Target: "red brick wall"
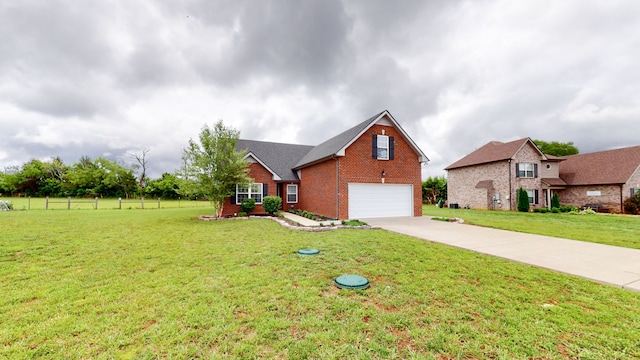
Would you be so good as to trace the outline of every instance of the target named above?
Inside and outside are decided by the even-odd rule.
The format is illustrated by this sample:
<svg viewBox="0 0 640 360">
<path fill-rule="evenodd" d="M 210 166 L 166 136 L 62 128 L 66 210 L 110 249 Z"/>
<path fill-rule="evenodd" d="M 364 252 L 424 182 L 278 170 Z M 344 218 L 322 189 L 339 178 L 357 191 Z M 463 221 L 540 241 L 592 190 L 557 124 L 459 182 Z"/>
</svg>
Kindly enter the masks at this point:
<svg viewBox="0 0 640 360">
<path fill-rule="evenodd" d="M 266 196 L 276 195 L 276 188 L 277 184 L 273 179 L 273 175 L 267 170 L 258 163 L 251 163 L 249 167 L 251 172 L 249 174 L 252 179 L 254 179 L 254 183 L 264 183 L 268 184 L 268 194 L 263 194 L 263 197 Z M 223 216 L 232 216 L 240 212 L 240 204 L 231 204 L 231 200 L 230 198 L 225 201 L 223 212 Z M 264 214 L 265 212 L 261 204 L 255 207 L 253 214 Z"/>
<path fill-rule="evenodd" d="M 342 219 L 348 219 L 348 183 L 381 183 L 382 171 L 385 170 L 385 184 L 413 184 L 414 194 L 414 216 L 422 216 L 421 195 L 421 167 L 418 156 L 395 128 L 390 126 L 374 125 L 358 139 L 347 148 L 344 157 L 338 157 L 338 164 L 339 192 L 337 218 Z M 302 169 L 302 188 L 299 207 L 312 212 L 334 218 L 336 217 L 335 178 L 335 160 L 331 159 L 316 165 Z M 372 134 L 383 135 L 383 130 L 385 135 L 394 137 L 394 160 L 378 160 L 372 158 Z"/>
<path fill-rule="evenodd" d="M 338 214 L 336 212 L 336 160 L 331 159 L 318 164 L 301 169 L 301 183 L 299 187 L 299 202 L 295 208 L 306 210 L 331 218 L 336 218 Z"/>
</svg>

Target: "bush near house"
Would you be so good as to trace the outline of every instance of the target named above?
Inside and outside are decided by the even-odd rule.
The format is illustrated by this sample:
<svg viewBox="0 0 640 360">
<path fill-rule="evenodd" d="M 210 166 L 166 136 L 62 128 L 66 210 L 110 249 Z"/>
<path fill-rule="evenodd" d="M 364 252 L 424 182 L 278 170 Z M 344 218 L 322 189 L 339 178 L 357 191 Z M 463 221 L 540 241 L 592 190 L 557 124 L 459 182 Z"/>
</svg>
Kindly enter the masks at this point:
<svg viewBox="0 0 640 360">
<path fill-rule="evenodd" d="M 517 204 L 517 210 L 520 212 L 528 212 L 530 208 L 529 197 L 527 191 L 520 187 L 518 191 Z"/>
<path fill-rule="evenodd" d="M 551 199 L 551 208 L 560 208 L 560 201 L 557 193 L 554 193 Z"/>
<path fill-rule="evenodd" d="M 251 198 L 246 198 L 242 200 L 240 207 L 242 212 L 249 214 L 255 209 L 255 199 Z"/>
<path fill-rule="evenodd" d="M 263 207 L 265 211 L 269 214 L 275 214 L 281 208 L 282 204 L 282 199 L 278 196 L 265 196 L 263 199 Z"/>
<path fill-rule="evenodd" d="M 624 209 L 626 214 L 632 214 L 639 215 L 640 213 L 640 193 L 638 193 L 633 196 L 625 200 L 623 204 Z"/>
</svg>

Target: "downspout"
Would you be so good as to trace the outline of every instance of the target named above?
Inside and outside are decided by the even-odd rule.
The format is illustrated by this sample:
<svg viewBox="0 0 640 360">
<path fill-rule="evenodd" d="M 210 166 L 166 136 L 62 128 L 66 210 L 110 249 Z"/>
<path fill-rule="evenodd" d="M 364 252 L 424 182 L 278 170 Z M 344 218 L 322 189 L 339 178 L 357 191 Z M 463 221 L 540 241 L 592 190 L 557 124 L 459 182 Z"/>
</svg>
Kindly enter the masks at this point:
<svg viewBox="0 0 640 360">
<path fill-rule="evenodd" d="M 336 220 L 339 219 L 339 179 L 338 168 L 339 170 L 338 163 L 338 158 L 334 155 L 332 155 L 332 157 L 335 161 L 336 184 L 336 192 L 335 190 L 336 198 Z"/>
<path fill-rule="evenodd" d="M 511 163 L 511 159 L 508 159 L 509 177 L 509 211 L 512 211 L 512 200 L 513 202 L 512 195 L 512 182 Z"/>
</svg>

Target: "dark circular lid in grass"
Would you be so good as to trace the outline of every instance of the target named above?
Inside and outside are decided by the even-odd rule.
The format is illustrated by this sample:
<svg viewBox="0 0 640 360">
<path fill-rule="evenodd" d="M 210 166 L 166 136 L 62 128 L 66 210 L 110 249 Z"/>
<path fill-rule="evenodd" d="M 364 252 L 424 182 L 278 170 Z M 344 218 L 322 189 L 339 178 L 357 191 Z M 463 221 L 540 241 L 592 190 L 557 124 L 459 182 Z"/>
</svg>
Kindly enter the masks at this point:
<svg viewBox="0 0 640 360">
<path fill-rule="evenodd" d="M 357 275 L 349 274 L 347 275 L 343 275 L 336 278 L 334 282 L 337 287 L 345 289 L 355 289 L 360 290 L 368 288 L 370 284 L 368 280 L 364 277 Z"/>
<path fill-rule="evenodd" d="M 300 249 L 297 253 L 301 255 L 309 256 L 311 255 L 315 255 L 319 254 L 320 251 L 316 249 L 310 248 L 305 248 L 304 249 Z"/>
</svg>

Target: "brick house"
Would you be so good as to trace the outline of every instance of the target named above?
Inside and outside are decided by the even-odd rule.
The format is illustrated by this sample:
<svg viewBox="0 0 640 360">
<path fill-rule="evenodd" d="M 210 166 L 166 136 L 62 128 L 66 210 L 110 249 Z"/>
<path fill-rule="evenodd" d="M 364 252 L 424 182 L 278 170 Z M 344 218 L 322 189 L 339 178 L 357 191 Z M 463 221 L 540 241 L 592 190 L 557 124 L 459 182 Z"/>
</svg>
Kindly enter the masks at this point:
<svg viewBox="0 0 640 360">
<path fill-rule="evenodd" d="M 421 166 L 429 160 L 388 111 L 384 111 L 316 146 L 288 144 L 240 139 L 236 149 L 248 151 L 245 158 L 250 164 L 250 175 L 255 182 L 248 186 L 236 186 L 236 193 L 224 205 L 224 215 L 232 215 L 240 211 L 239 205 L 243 198 L 253 197 L 257 204 L 254 213 L 263 213 L 262 197 L 275 194 L 283 199 L 283 209 L 295 208 L 305 210 L 334 219 L 350 219 L 374 217 L 409 216 L 422 216 L 421 199 Z"/>
<path fill-rule="evenodd" d="M 557 192 L 562 205 L 571 205 L 580 207 L 586 204 L 601 204 L 612 211 L 621 212 L 623 201 L 634 193 L 640 191 L 640 146 L 564 157 L 556 157 L 542 153 L 530 138 L 525 138 L 506 143 L 493 141 L 483 146 L 445 168 L 448 174 L 448 203 L 452 206 L 486 209 L 516 210 L 517 206 L 517 190 L 521 187 L 528 191 L 531 207 L 550 207 L 551 196 Z"/>
</svg>

